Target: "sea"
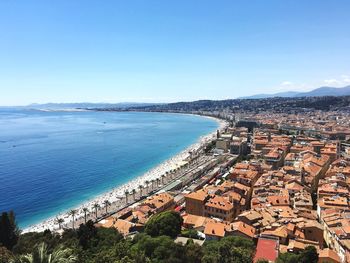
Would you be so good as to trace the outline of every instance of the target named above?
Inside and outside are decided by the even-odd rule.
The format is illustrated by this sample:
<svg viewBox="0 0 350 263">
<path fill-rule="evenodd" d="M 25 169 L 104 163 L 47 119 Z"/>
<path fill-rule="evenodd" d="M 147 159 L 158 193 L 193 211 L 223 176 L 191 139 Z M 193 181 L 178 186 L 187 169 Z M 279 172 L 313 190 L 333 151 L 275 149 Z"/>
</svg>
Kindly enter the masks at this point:
<svg viewBox="0 0 350 263">
<path fill-rule="evenodd" d="M 83 111 L 45 111 L 34 109 L 12 108 L 0 108 L 0 212 L 14 210 L 19 228 L 24 228 L 42 221 L 81 204 L 85 201 L 106 192 L 135 178 L 187 148 L 202 136 L 214 131 L 218 128 L 218 124 L 215 120 L 193 115 L 162 113 Z"/>
</svg>

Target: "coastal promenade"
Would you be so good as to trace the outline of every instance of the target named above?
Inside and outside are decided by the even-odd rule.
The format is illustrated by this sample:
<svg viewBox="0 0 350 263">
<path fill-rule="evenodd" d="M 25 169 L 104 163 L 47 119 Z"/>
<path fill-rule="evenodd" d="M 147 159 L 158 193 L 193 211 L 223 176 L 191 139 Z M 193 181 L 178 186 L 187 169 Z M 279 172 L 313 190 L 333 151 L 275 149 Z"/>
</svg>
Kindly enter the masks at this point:
<svg viewBox="0 0 350 263">
<path fill-rule="evenodd" d="M 91 220 L 95 222 L 99 222 L 105 218 L 117 213 L 122 210 L 128 207 L 132 206 L 136 203 L 139 203 L 145 200 L 149 197 L 158 192 L 160 192 L 166 189 L 169 190 L 173 187 L 177 185 L 173 182 L 176 182 L 180 179 L 186 180 L 189 176 L 190 178 L 192 172 L 215 158 L 203 155 L 195 157 L 191 162 L 184 166 L 174 170 L 168 173 L 159 180 L 152 181 L 149 185 L 134 192 L 133 191 L 125 193 L 125 196 L 121 198 L 117 201 L 109 204 L 107 202 L 102 206 L 98 206 L 97 213 L 93 211 L 87 214 L 86 219 L 85 217 L 81 217 L 75 220 L 74 223 L 75 227 L 81 224 L 85 223 L 85 221 Z M 60 227 L 64 228 L 73 228 L 73 220 L 67 224 Z"/>
<path fill-rule="evenodd" d="M 205 156 L 204 149 L 212 140 L 216 138 L 216 131 L 200 138 L 199 141 L 189 147 L 180 153 L 152 169 L 143 175 L 129 182 L 95 198 L 75 208 L 48 219 L 38 224 L 29 227 L 23 230 L 23 232 L 39 232 L 48 229 L 52 231 L 60 231 L 65 228 L 75 228 L 86 221 L 91 220 L 96 222 L 129 206 L 137 202 L 146 198 L 154 193 L 167 187 L 175 181 L 189 173 L 192 170 L 200 166 L 203 162 L 207 162 L 209 157 Z M 228 124 L 224 121 L 219 119 L 215 119 L 219 125 L 218 129 L 222 130 L 226 128 Z"/>
</svg>

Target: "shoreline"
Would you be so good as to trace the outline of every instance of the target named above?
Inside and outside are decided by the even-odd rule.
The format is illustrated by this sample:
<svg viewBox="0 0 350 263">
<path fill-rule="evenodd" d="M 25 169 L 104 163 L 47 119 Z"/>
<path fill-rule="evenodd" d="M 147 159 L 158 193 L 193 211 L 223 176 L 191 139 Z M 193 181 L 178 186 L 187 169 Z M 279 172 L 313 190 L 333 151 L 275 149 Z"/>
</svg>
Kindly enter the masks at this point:
<svg viewBox="0 0 350 263">
<path fill-rule="evenodd" d="M 116 186 L 112 189 L 85 201 L 72 209 L 76 211 L 74 223 L 78 227 L 80 223 L 84 223 L 85 215 L 83 208 L 88 208 L 89 212 L 87 215 L 87 220 L 92 219 L 92 220 L 96 219 L 95 213 L 97 210 L 97 217 L 103 216 L 105 210 L 104 201 L 108 200 L 110 204 L 110 209 L 117 210 L 128 206 L 127 202 L 122 203 L 125 198 L 125 191 L 127 191 L 131 194 L 132 190 L 135 189 L 141 198 L 141 194 L 138 190 L 140 185 L 145 186 L 147 180 L 149 182 L 159 179 L 168 172 L 181 166 L 189 156 L 189 152 L 198 150 L 216 136 L 216 131 L 217 129 L 221 130 L 227 126 L 227 122 L 221 119 L 213 117 L 193 114 L 194 115 L 207 118 L 214 120 L 218 123 L 218 128 L 214 131 L 202 136 L 200 136 L 196 142 L 180 152 L 149 170 L 143 174 L 121 185 Z M 41 232 L 47 229 L 54 231 L 59 231 L 60 227 L 57 221 L 57 217 L 64 221 L 60 224 L 65 228 L 69 228 L 73 227 L 73 222 L 72 217 L 69 213 L 70 209 L 59 213 L 55 216 L 51 217 L 36 224 L 28 226 L 22 230 L 22 233 L 33 232 Z M 96 211 L 92 208 L 95 203 L 99 203 L 99 207 Z M 146 192 L 145 196 L 149 194 Z"/>
</svg>

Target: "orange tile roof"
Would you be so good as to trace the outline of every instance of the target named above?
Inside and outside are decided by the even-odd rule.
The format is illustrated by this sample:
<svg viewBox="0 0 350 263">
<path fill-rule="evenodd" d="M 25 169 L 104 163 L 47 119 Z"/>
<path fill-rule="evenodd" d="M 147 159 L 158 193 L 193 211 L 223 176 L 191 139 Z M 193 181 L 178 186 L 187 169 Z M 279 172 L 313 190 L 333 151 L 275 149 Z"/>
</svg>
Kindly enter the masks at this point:
<svg viewBox="0 0 350 263">
<path fill-rule="evenodd" d="M 270 151 L 269 153 L 264 156 L 267 158 L 280 158 L 281 154 L 277 151 Z"/>
<path fill-rule="evenodd" d="M 231 203 L 227 197 L 226 197 L 215 195 L 215 196 L 209 199 L 205 204 L 206 207 L 210 207 L 219 209 L 229 211 L 233 209 L 233 206 L 232 201 Z"/>
<path fill-rule="evenodd" d="M 146 199 L 143 203 L 150 206 L 152 208 L 158 209 L 168 204 L 174 200 L 173 196 L 166 192 L 162 193 L 156 194 Z"/>
<path fill-rule="evenodd" d="M 225 229 L 226 225 L 222 223 L 216 222 L 211 222 L 207 223 L 204 230 L 204 234 L 207 235 L 220 237 L 224 237 L 225 235 Z"/>
<path fill-rule="evenodd" d="M 130 228 L 132 228 L 135 224 L 125 220 L 117 219 L 116 219 L 112 217 L 109 217 L 101 221 L 97 224 L 95 225 L 102 227 L 108 228 L 113 227 L 117 229 L 121 234 L 125 235 L 129 234 Z"/>
<path fill-rule="evenodd" d="M 287 227 L 285 226 L 281 226 L 279 227 L 274 230 L 266 230 L 261 233 L 264 235 L 269 235 L 278 237 L 282 238 L 286 238 L 288 235 Z"/>
<path fill-rule="evenodd" d="M 273 196 L 268 196 L 266 201 L 273 206 L 279 206 L 288 205 L 290 204 L 289 199 L 289 197 L 287 196 L 283 196 L 275 195 Z"/>
<path fill-rule="evenodd" d="M 258 220 L 263 218 L 261 214 L 257 211 L 253 210 L 248 210 L 250 211 L 246 211 L 240 214 L 239 217 L 242 218 L 244 217 L 251 221 L 253 221 Z"/>
<path fill-rule="evenodd" d="M 118 219 L 115 223 L 114 226 L 118 231 L 124 235 L 125 235 L 129 234 L 130 230 L 134 225 L 133 223 L 126 221 Z"/>
<path fill-rule="evenodd" d="M 208 192 L 203 189 L 201 189 L 195 192 L 193 192 L 185 196 L 187 198 L 196 199 L 194 200 L 204 201 L 208 196 Z"/>
<path fill-rule="evenodd" d="M 235 182 L 234 184 L 234 188 L 236 188 L 240 190 L 242 190 L 248 192 L 250 189 L 251 188 L 238 182 Z"/>
<path fill-rule="evenodd" d="M 109 218 L 104 219 L 95 225 L 101 227 L 108 228 L 112 227 L 114 224 L 116 219 L 112 217 L 107 217 Z"/>
<path fill-rule="evenodd" d="M 287 184 L 286 184 L 285 188 L 289 190 L 298 191 L 300 191 L 304 189 L 304 187 L 299 183 L 294 181 L 292 182 L 291 182 Z"/>
<path fill-rule="evenodd" d="M 228 232 L 237 231 L 242 233 L 249 237 L 253 238 L 255 236 L 256 230 L 255 228 L 241 221 L 237 221 L 237 222 L 232 223 L 226 227 L 226 229 Z"/>
<path fill-rule="evenodd" d="M 318 199 L 318 204 L 320 207 L 329 208 L 344 207 L 349 208 L 349 204 L 346 197 L 331 197 L 333 198 L 327 197 L 322 198 Z"/>
<path fill-rule="evenodd" d="M 333 262 L 341 262 L 341 260 L 337 253 L 333 250 L 328 248 L 321 250 L 318 251 L 319 257 L 319 261 L 322 262 L 328 262 L 329 259 L 333 260 Z M 321 260 L 323 261 L 320 261 Z"/>
<path fill-rule="evenodd" d="M 242 198 L 242 196 L 238 193 L 234 191 L 229 191 L 225 193 L 224 196 L 228 196 L 230 199 L 231 200 L 235 202 L 239 202 Z"/>
<path fill-rule="evenodd" d="M 183 216 L 184 221 L 183 222 L 184 225 L 191 225 L 194 227 L 192 228 L 204 227 L 207 221 L 207 220 L 211 220 L 211 219 L 201 216 L 194 215 L 190 214 Z"/>
</svg>

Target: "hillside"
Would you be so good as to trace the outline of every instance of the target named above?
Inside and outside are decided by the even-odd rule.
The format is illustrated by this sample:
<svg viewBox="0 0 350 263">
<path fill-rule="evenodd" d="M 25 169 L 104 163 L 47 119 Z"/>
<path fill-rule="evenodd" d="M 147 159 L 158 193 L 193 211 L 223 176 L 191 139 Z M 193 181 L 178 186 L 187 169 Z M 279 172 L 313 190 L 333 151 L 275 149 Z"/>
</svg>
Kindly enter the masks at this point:
<svg viewBox="0 0 350 263">
<path fill-rule="evenodd" d="M 328 87 L 321 87 L 308 92 L 302 92 L 292 91 L 282 92 L 271 94 L 258 94 L 250 96 L 241 97 L 238 99 L 258 99 L 262 98 L 283 97 L 310 97 L 331 96 L 346 96 L 350 95 L 350 85 L 342 88 Z"/>
</svg>

